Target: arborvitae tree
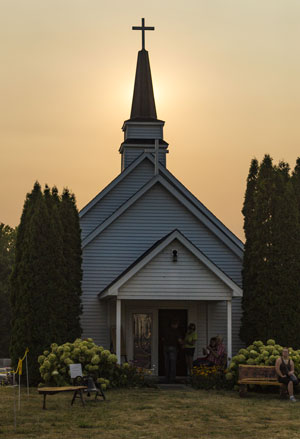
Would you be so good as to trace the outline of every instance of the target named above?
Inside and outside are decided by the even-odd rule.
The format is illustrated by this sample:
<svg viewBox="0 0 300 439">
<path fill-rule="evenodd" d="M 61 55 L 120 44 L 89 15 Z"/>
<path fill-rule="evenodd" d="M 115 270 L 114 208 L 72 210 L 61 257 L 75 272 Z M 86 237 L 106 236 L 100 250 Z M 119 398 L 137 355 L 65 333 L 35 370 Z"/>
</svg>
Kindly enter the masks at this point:
<svg viewBox="0 0 300 439">
<path fill-rule="evenodd" d="M 16 366 L 19 358 L 23 356 L 25 349 L 29 347 L 28 363 L 30 379 L 33 384 L 39 381 L 39 374 L 37 358 L 53 341 L 50 315 L 54 307 L 53 299 L 49 293 L 52 289 L 51 273 L 49 265 L 50 256 L 48 247 L 49 241 L 49 227 L 50 219 L 48 210 L 39 184 L 35 183 L 33 190 L 26 198 L 16 241 L 16 258 L 11 280 L 12 331 L 11 336 L 10 352 L 13 365 Z"/>
<path fill-rule="evenodd" d="M 27 195 L 17 236 L 15 264 L 11 279 L 12 331 L 10 351 L 14 366 L 23 354 L 26 348 L 29 347 L 29 369 L 31 382 L 39 382 L 39 373 L 37 360 L 38 356 L 54 342 L 60 344 L 80 336 L 79 316 L 80 312 L 81 251 L 80 234 L 79 226 L 76 234 L 73 238 L 73 250 L 69 251 L 68 247 L 75 229 L 75 212 L 78 216 L 74 199 L 70 200 L 73 211 L 73 217 L 68 219 L 71 223 L 71 229 L 70 236 L 66 239 L 62 218 L 66 211 L 65 204 L 58 195 L 56 188 L 51 190 L 46 186 L 43 194 L 40 185 L 36 183 L 31 194 Z M 73 272 L 68 274 L 69 267 L 69 256 Z M 77 263 L 75 272 L 75 258 Z M 77 252 L 75 257 L 75 247 Z"/>
<path fill-rule="evenodd" d="M 51 328 L 52 342 L 60 344 L 68 340 L 68 327 L 65 316 L 69 313 L 69 304 L 66 296 L 67 284 L 64 274 L 64 269 L 67 262 L 64 257 L 63 240 L 63 231 L 60 214 L 60 200 L 58 196 L 57 191 L 52 193 L 46 184 L 44 191 L 44 198 L 49 217 L 47 243 L 48 263 L 48 294 L 52 299 L 49 311 L 49 324 Z"/>
<path fill-rule="evenodd" d="M 66 296 L 69 308 L 69 312 L 66 316 L 69 335 L 73 340 L 81 335 L 80 318 L 80 314 L 82 313 L 81 300 L 82 289 L 81 291 L 82 271 L 81 266 L 82 262 L 81 239 L 81 233 L 78 214 L 75 197 L 68 189 L 64 189 L 61 200 L 60 207 L 60 216 L 62 224 L 63 234 L 63 245 L 64 259 L 68 262 L 64 266 L 64 276 L 67 285 Z"/>
<path fill-rule="evenodd" d="M 255 258 L 254 249 L 255 236 L 256 232 L 255 221 L 255 199 L 257 187 L 258 169 L 258 163 L 257 159 L 252 159 L 247 180 L 247 184 L 243 208 L 242 212 L 244 216 L 244 231 L 246 240 L 245 243 L 243 263 L 243 297 L 242 301 L 243 315 L 241 323 L 240 334 L 241 339 L 248 343 L 248 341 L 252 339 L 252 333 L 253 333 L 251 312 L 252 294 L 255 289 L 257 266 L 257 262 Z"/>
<path fill-rule="evenodd" d="M 16 230 L 0 222 L 0 335 L 0 357 L 9 358 L 10 329 L 10 322 L 11 318 L 10 305 L 10 291 L 9 287 L 10 283 L 10 277 L 14 261 L 15 241 Z"/>
<path fill-rule="evenodd" d="M 273 293 L 272 287 L 269 283 L 269 266 L 272 236 L 273 202 L 273 196 L 275 187 L 274 176 L 274 170 L 270 156 L 266 155 L 261 163 L 258 174 L 256 185 L 256 191 L 254 197 L 254 211 L 251 218 L 253 235 L 252 234 L 251 254 L 246 256 L 246 260 L 250 257 L 253 272 L 255 275 L 255 281 L 249 285 L 247 305 L 244 302 L 244 311 L 243 326 L 241 332 L 243 339 L 247 344 L 256 339 L 265 339 L 266 335 L 266 322 L 270 322 Z M 244 266 L 243 277 L 247 283 L 248 274 Z M 249 220 L 245 218 L 245 224 Z"/>
<path fill-rule="evenodd" d="M 271 322 L 268 326 L 268 332 L 267 336 L 273 336 L 281 345 L 296 346 L 300 346 L 300 321 L 299 317 L 300 307 L 300 288 L 299 281 L 300 263 L 299 252 L 300 248 L 299 229 L 299 213 L 293 185 L 289 175 L 289 165 L 281 163 L 276 170 L 276 194 L 274 201 L 273 236 L 272 239 L 272 251 L 270 259 L 270 283 L 273 283 L 273 291 L 274 297 L 272 311 L 273 318 Z"/>
<path fill-rule="evenodd" d="M 248 344 L 257 338 L 265 341 L 269 338 L 275 338 L 278 344 L 300 346 L 300 321 L 298 317 L 300 309 L 299 280 L 300 265 L 299 254 L 300 245 L 299 232 L 299 211 L 297 205 L 294 188 L 290 178 L 288 163 L 281 162 L 277 167 L 273 166 L 271 157 L 266 154 L 259 168 L 251 209 L 242 209 L 245 216 L 245 232 L 246 238 L 243 276 L 244 292 L 241 337 Z"/>
<path fill-rule="evenodd" d="M 251 324 L 252 338 L 248 341 L 253 341 L 253 339 L 259 339 L 266 340 L 269 336 L 269 329 L 273 327 L 273 306 L 276 299 L 274 289 L 274 282 L 271 282 L 270 275 L 272 273 L 270 263 L 272 252 L 272 238 L 274 206 L 275 182 L 275 171 L 270 156 L 266 154 L 260 166 L 257 182 L 257 190 L 255 198 L 255 205 L 256 205 L 254 218 L 255 236 L 253 244 L 253 256 L 255 259 L 256 281 L 253 289 L 249 315 Z"/>
</svg>

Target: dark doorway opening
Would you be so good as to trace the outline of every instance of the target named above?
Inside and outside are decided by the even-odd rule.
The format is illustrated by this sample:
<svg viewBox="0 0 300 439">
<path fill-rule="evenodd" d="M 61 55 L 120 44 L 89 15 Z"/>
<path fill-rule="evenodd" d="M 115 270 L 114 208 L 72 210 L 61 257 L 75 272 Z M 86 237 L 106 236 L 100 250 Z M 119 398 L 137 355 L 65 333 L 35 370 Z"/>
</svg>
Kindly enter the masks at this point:
<svg viewBox="0 0 300 439">
<path fill-rule="evenodd" d="M 164 376 L 165 374 L 164 354 L 163 349 L 163 344 L 162 339 L 169 326 L 171 321 L 175 319 L 179 321 L 179 329 L 182 336 L 184 338 L 187 328 L 187 310 L 181 309 L 163 309 L 159 311 L 159 365 L 158 372 L 160 376 Z M 178 350 L 178 353 L 176 367 L 176 372 L 177 376 L 186 376 L 186 366 L 184 352 L 181 346 Z"/>
</svg>

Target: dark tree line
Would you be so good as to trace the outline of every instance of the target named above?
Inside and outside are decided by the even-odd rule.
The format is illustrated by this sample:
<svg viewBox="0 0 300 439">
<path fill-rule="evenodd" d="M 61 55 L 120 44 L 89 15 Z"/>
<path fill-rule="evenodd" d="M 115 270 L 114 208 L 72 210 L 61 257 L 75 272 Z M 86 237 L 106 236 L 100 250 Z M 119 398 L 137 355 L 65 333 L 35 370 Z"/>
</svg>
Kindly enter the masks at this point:
<svg viewBox="0 0 300 439">
<path fill-rule="evenodd" d="M 10 310 L 10 289 L 9 287 L 10 277 L 14 261 L 15 247 L 15 242 L 16 230 L 0 222 L 0 357 L 9 358 L 10 328 L 11 311 Z"/>
<path fill-rule="evenodd" d="M 11 277 L 11 299 L 12 319 L 10 353 L 14 366 L 23 354 L 27 346 L 30 351 L 28 359 L 31 381 L 36 382 L 39 378 L 37 357 L 54 342 L 61 344 L 79 337 L 81 333 L 80 321 L 81 307 L 81 281 L 82 277 L 81 262 L 81 244 L 79 219 L 74 196 L 66 189 L 59 195 L 55 187 L 50 190 L 47 185 L 43 192 L 39 183 L 35 183 L 32 192 L 26 198 L 16 240 L 15 262 Z"/>
<path fill-rule="evenodd" d="M 298 159 L 294 170 L 291 174 L 288 164 L 284 162 L 274 165 L 270 156 L 266 154 L 260 165 L 256 159 L 252 160 L 248 177 L 243 209 L 245 238 L 246 238 L 243 268 L 243 314 L 240 334 L 242 339 L 246 344 L 250 344 L 255 340 L 275 339 L 278 344 L 300 347 L 300 198 L 300 159 Z"/>
</svg>

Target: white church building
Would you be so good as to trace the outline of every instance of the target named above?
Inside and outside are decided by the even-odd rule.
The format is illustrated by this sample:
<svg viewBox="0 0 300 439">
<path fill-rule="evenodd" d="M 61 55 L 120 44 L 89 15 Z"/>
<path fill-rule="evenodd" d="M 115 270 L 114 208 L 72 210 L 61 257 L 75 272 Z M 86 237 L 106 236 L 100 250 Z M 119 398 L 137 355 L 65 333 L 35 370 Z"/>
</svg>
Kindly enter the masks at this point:
<svg viewBox="0 0 300 439">
<path fill-rule="evenodd" d="M 183 334 L 190 322 L 196 324 L 198 336 L 195 358 L 202 355 L 202 347 L 206 346 L 211 336 L 222 335 L 229 358 L 242 346 L 239 336 L 242 291 L 241 278 L 243 251 L 243 243 L 196 198 L 167 168 L 167 154 L 170 148 L 163 135 L 164 121 L 157 118 L 148 53 L 144 47 L 144 31 L 155 29 L 145 27 L 142 19 L 142 46 L 138 54 L 135 82 L 130 118 L 123 123 L 124 140 L 119 149 L 121 157 L 121 173 L 80 211 L 82 235 L 83 269 L 82 295 L 83 313 L 81 321 L 84 337 L 92 337 L 96 343 L 116 352 L 119 362 L 126 360 L 147 368 L 154 369 L 154 374 L 163 375 L 164 371 L 162 344 L 162 334 L 171 319 L 177 319 Z M 177 375 L 185 375 L 183 357 L 179 354 Z"/>
</svg>

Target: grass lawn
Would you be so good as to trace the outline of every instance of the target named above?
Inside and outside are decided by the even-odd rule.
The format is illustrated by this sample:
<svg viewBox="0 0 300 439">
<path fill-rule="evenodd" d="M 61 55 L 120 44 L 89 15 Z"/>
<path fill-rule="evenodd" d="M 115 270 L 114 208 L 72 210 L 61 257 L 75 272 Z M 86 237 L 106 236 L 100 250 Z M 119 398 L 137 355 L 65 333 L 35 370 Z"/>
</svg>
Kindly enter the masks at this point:
<svg viewBox="0 0 300 439">
<path fill-rule="evenodd" d="M 70 403 L 73 394 L 67 393 L 47 396 L 47 410 L 42 410 L 42 396 L 37 394 L 36 389 L 32 388 L 28 398 L 26 394 L 26 389 L 22 389 L 21 411 L 17 413 L 17 428 L 14 430 L 13 399 L 13 388 L 0 387 L 0 439 L 18 438 L 23 439 L 47 438 L 60 439 L 99 438 L 118 439 L 151 438 L 160 439 L 187 438 L 192 439 L 225 438 L 281 438 L 300 438 L 300 402 L 293 404 L 285 400 L 280 400 L 278 394 L 268 394 L 264 395 L 251 393 L 242 400 L 236 392 L 222 391 L 180 390 L 139 389 L 107 391 L 107 402 L 89 402 L 84 409 L 78 398 L 72 408 Z"/>
</svg>

